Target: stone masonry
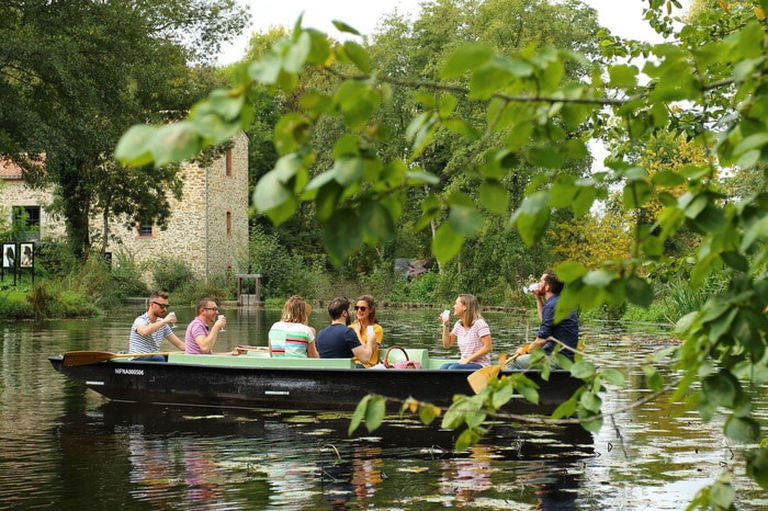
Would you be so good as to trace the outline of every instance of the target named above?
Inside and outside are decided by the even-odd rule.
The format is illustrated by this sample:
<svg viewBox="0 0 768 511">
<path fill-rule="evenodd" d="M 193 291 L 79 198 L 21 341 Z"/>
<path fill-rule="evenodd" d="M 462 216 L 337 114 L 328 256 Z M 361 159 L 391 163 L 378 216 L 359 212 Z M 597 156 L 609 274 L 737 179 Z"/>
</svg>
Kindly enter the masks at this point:
<svg viewBox="0 0 768 511">
<path fill-rule="evenodd" d="M 110 233 L 119 238 L 119 242 L 110 242 L 107 250 L 114 253 L 121 251 L 132 254 L 139 265 L 146 267 L 145 280 L 151 285 L 151 262 L 161 258 L 174 258 L 184 261 L 196 276 L 203 278 L 230 270 L 235 273 L 247 270 L 248 250 L 248 143 L 246 135 L 241 133 L 233 138 L 233 147 L 205 169 L 193 163 L 182 165 L 183 196 L 181 201 L 171 200 L 171 216 L 164 231 L 153 225 L 151 234 L 141 236 L 137 226 L 126 230 L 123 219 L 110 222 Z M 40 206 L 40 239 L 59 239 L 65 232 L 63 219 L 54 217 L 46 209 L 51 201 L 51 191 L 33 191 L 25 185 L 20 173 L 16 174 L 6 163 L 0 170 L 0 213 L 11 217 L 11 206 Z M 94 217 L 91 223 L 92 232 L 97 233 L 101 230 L 101 219 Z"/>
</svg>

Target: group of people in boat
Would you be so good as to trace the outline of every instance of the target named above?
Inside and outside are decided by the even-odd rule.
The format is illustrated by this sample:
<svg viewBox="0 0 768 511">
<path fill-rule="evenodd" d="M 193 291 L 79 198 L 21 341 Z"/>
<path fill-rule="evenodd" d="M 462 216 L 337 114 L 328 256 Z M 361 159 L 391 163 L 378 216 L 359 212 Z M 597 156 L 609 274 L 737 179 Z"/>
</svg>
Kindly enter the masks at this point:
<svg viewBox="0 0 768 511">
<path fill-rule="evenodd" d="M 331 324 L 317 332 L 308 324 L 312 308 L 301 296 L 293 295 L 285 302 L 280 320 L 272 325 L 268 334 L 268 349 L 272 357 L 352 358 L 358 368 L 369 368 L 379 364 L 384 332 L 376 317 L 376 302 L 371 295 L 364 294 L 356 299 L 352 312 L 347 297 L 336 297 L 327 306 Z M 195 319 L 188 325 L 184 341 L 176 336 L 170 326 L 176 322 L 175 314 L 169 311 L 169 295 L 164 292 L 156 292 L 150 295 L 147 312 L 136 318 L 131 328 L 129 344 L 131 353 L 146 353 L 137 360 L 166 361 L 167 357 L 159 352 L 162 340 L 166 339 L 179 349 L 191 354 L 211 354 L 219 333 L 226 327 L 226 318 L 219 314 L 218 302 L 211 298 L 203 298 L 197 303 Z M 447 315 L 440 315 L 443 348 L 458 346 L 460 354 L 459 362 L 444 364 L 440 369 L 477 369 L 490 365 L 493 348 L 490 328 L 481 315 L 478 300 L 472 294 L 459 294 L 453 305 L 453 325 Z M 573 311 L 563 320 L 555 323 L 555 311 L 563 285 L 552 270 L 546 270 L 532 291 L 536 299 L 538 314 L 541 323 L 535 340 L 518 348 L 511 363 L 518 368 L 527 368 L 530 363 L 530 352 L 541 347 L 548 356 L 558 344 L 562 345 L 561 353 L 572 360 L 577 347 L 579 330 L 577 311 Z M 238 355 L 242 350 L 236 349 L 229 354 Z"/>
</svg>

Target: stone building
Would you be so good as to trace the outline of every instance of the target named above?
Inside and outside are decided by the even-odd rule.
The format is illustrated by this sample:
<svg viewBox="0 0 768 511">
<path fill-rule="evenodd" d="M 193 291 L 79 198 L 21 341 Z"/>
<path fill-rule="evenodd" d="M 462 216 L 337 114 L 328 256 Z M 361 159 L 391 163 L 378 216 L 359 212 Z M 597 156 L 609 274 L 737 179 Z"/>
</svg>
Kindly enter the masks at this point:
<svg viewBox="0 0 768 511">
<path fill-rule="evenodd" d="M 115 219 L 110 222 L 110 232 L 118 241 L 110 240 L 107 251 L 114 254 L 120 251 L 131 253 L 139 265 L 161 258 L 174 258 L 184 261 L 196 276 L 203 278 L 230 270 L 236 272 L 246 270 L 248 257 L 248 139 L 241 133 L 234 138 L 234 146 L 206 168 L 193 163 L 182 165 L 183 194 L 181 202 L 171 198 L 171 214 L 165 231 L 152 224 L 137 225 L 127 230 L 124 220 Z M 64 220 L 47 211 L 53 197 L 50 190 L 32 190 L 24 184 L 19 167 L 0 160 L 0 214 L 6 215 L 9 224 L 23 212 L 27 215 L 28 224 L 39 226 L 38 238 L 42 240 L 56 239 L 65 236 Z M 101 219 L 93 217 L 90 228 L 95 235 L 102 229 Z M 148 277 L 152 273 L 147 271 L 144 276 Z"/>
</svg>

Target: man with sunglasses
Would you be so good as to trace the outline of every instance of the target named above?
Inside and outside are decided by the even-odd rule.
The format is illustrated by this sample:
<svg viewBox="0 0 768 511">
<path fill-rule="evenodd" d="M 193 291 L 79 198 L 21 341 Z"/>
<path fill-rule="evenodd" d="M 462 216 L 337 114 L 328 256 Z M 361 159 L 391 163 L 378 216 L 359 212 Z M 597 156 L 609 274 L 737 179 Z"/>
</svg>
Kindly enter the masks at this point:
<svg viewBox="0 0 768 511">
<path fill-rule="evenodd" d="M 376 337 L 372 336 L 362 345 L 356 334 L 348 325 L 350 324 L 349 301 L 346 297 L 336 297 L 328 305 L 328 310 L 331 320 L 331 325 L 318 332 L 316 340 L 316 347 L 320 358 L 349 358 L 354 357 L 363 364 L 370 361 L 376 345 Z M 361 363 L 356 366 L 362 367 Z"/>
<path fill-rule="evenodd" d="M 175 313 L 168 314 L 169 300 L 169 294 L 163 291 L 158 291 L 151 294 L 149 298 L 147 311 L 135 319 L 130 331 L 129 344 L 129 353 L 152 353 L 160 351 L 162 340 L 166 339 L 180 350 L 184 350 L 184 343 L 173 332 L 169 324 L 176 322 Z M 134 360 L 166 362 L 168 357 L 162 355 L 149 355 L 135 358 Z"/>
<path fill-rule="evenodd" d="M 197 317 L 188 325 L 185 336 L 185 352 L 189 354 L 211 354 L 219 332 L 226 326 L 226 320 L 223 316 L 219 318 L 219 309 L 218 302 L 212 298 L 205 297 L 198 302 L 196 307 Z"/>
</svg>

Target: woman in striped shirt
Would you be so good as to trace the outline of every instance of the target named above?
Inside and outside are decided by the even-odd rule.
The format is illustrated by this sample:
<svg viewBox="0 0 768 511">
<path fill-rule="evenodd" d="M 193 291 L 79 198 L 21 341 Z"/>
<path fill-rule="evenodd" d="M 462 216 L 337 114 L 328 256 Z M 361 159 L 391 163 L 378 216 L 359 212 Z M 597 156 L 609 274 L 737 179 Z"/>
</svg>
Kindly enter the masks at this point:
<svg viewBox="0 0 768 511">
<path fill-rule="evenodd" d="M 281 321 L 274 323 L 268 332 L 268 339 L 271 357 L 304 358 L 308 356 L 314 358 L 319 356 L 314 342 L 316 334 L 315 329 L 307 325 L 311 310 L 311 306 L 304 301 L 300 296 L 294 295 L 287 300 L 282 311 Z"/>
<path fill-rule="evenodd" d="M 470 294 L 460 294 L 454 303 L 453 312 L 458 319 L 451 330 L 448 320 L 441 317 L 442 327 L 442 343 L 444 348 L 449 348 L 457 343 L 461 356 L 460 362 L 443 364 L 440 369 L 478 369 L 491 364 L 490 357 L 492 349 L 492 342 L 489 327 L 480 314 L 480 308 L 476 297 Z"/>
</svg>

